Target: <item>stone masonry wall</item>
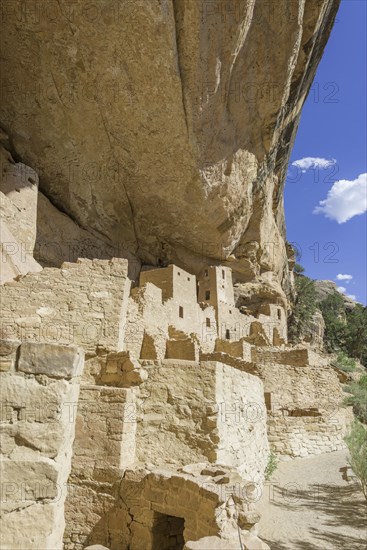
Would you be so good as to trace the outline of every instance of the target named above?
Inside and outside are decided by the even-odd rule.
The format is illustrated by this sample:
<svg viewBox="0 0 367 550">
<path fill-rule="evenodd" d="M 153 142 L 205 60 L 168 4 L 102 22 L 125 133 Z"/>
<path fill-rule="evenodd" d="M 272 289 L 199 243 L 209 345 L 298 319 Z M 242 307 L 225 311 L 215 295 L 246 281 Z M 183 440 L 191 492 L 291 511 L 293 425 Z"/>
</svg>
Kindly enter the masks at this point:
<svg viewBox="0 0 367 550">
<path fill-rule="evenodd" d="M 240 474 L 247 479 L 262 483 L 268 459 L 267 418 L 266 407 L 264 401 L 264 390 L 262 382 L 259 377 L 221 363 L 215 363 L 215 400 L 218 407 L 217 428 L 218 432 L 217 455 L 216 459 L 218 463 L 236 467 Z M 202 363 L 202 368 L 207 368 L 208 363 Z"/>
<path fill-rule="evenodd" d="M 283 350 L 256 348 L 252 355 L 264 384 L 265 396 L 268 412 L 268 436 L 270 444 L 278 454 L 294 457 L 302 457 L 345 448 L 344 438 L 352 418 L 351 409 L 342 407 L 344 395 L 337 373 L 327 362 L 326 358 L 306 348 Z"/>
<path fill-rule="evenodd" d="M 148 281 L 142 288 L 134 288 L 129 300 L 125 338 L 125 347 L 133 357 L 145 359 L 141 354 L 145 336 L 147 335 L 155 349 L 156 359 L 163 360 L 166 355 L 166 342 L 170 337 L 169 330 L 170 326 L 187 334 L 195 334 L 203 349 L 207 352 L 213 351 L 217 333 L 214 307 L 209 306 L 202 309 L 197 302 L 190 303 L 190 308 L 186 303 L 187 297 L 185 301 L 181 296 L 167 299 L 163 304 L 162 297 L 162 290 Z M 180 304 L 184 309 L 184 318 L 179 318 L 179 310 Z M 192 313 L 185 316 L 185 311 Z"/>
<path fill-rule="evenodd" d="M 300 458 L 343 449 L 345 448 L 344 439 L 349 424 L 353 419 L 352 411 L 348 409 L 338 409 L 319 416 L 316 411 L 309 411 L 308 416 L 301 416 L 301 410 L 298 416 L 292 417 L 286 414 L 279 414 L 268 413 L 268 439 L 271 446 L 277 454 L 294 458 Z"/>
<path fill-rule="evenodd" d="M 39 273 L 33 273 L 22 277 L 18 280 L 6 283 L 1 287 L 1 297 L 3 318 L 1 327 L 4 335 L 23 341 L 29 340 L 39 342 L 69 344 L 74 343 L 89 351 L 95 351 L 97 346 L 112 351 L 117 351 L 123 348 L 124 333 L 128 298 L 130 290 L 130 282 L 127 277 L 128 261 L 123 259 L 101 260 L 88 260 L 84 259 L 74 263 L 64 263 L 61 268 L 46 268 Z"/>
<path fill-rule="evenodd" d="M 240 473 L 249 479 L 262 480 L 268 457 L 268 445 L 266 431 L 266 412 L 262 383 L 259 378 L 230 366 L 216 362 L 207 361 L 198 363 L 173 360 L 165 360 L 160 364 L 148 363 L 143 366 L 148 371 L 148 379 L 140 386 L 142 405 L 138 416 L 136 449 L 137 459 L 159 465 L 164 464 L 185 464 L 193 462 L 217 462 L 237 467 Z"/>
<path fill-rule="evenodd" d="M 169 327 L 173 327 L 177 330 L 188 335 L 195 335 L 204 353 L 213 353 L 216 339 L 231 342 L 237 342 L 243 338 L 248 338 L 252 335 L 254 322 L 261 326 L 264 344 L 269 344 L 286 342 L 286 314 L 280 306 L 268 306 L 257 318 L 251 315 L 241 313 L 234 303 L 231 269 L 222 267 L 209 267 L 199 279 L 199 292 L 197 297 L 195 276 L 173 265 L 165 268 L 141 272 L 140 287 L 133 289 L 129 302 L 126 332 L 126 349 L 130 351 L 135 358 L 163 360 L 166 356 L 166 342 L 169 337 Z M 189 355 L 183 354 L 181 359 L 189 359 Z M 148 345 L 149 351 L 147 356 L 144 344 Z M 206 292 L 210 292 L 210 297 L 206 297 Z"/>
<path fill-rule="evenodd" d="M 82 386 L 78 406 L 76 425 L 76 433 L 73 451 L 72 467 L 68 485 L 69 491 L 65 505 L 66 528 L 64 536 L 65 549 L 73 548 L 78 550 L 84 548 L 84 544 L 92 532 L 97 529 L 100 518 L 104 516 L 109 508 L 114 506 L 113 488 L 115 481 L 119 478 L 121 470 L 132 464 L 135 459 L 136 405 L 135 393 L 133 389 L 99 386 Z"/>
<path fill-rule="evenodd" d="M 162 290 L 162 300 L 165 307 L 165 319 L 177 329 L 189 334 L 194 332 L 200 335 L 201 331 L 201 323 L 200 308 L 197 301 L 196 277 L 180 268 L 174 265 L 165 268 L 142 272 L 140 278 L 140 284 L 141 286 L 149 282 Z"/>
<path fill-rule="evenodd" d="M 320 410 L 332 410 L 340 406 L 343 396 L 342 389 L 337 374 L 331 367 L 325 366 L 311 366 L 297 367 L 281 364 L 265 364 L 257 363 L 260 375 L 264 382 L 264 390 L 271 393 L 271 410 L 274 411 L 287 409 L 288 410 L 310 409 L 314 408 Z"/>
<path fill-rule="evenodd" d="M 134 288 L 129 299 L 125 337 L 125 348 L 133 356 L 139 359 L 145 334 L 152 338 L 157 354 L 157 358 L 164 358 L 166 342 L 169 337 L 168 332 L 168 322 L 165 317 L 165 307 L 162 302 L 162 290 L 150 283 L 148 283 L 141 288 Z"/>
<path fill-rule="evenodd" d="M 6 550 L 22 549 L 37 550 L 43 549 L 61 550 L 64 525 L 64 503 L 67 491 L 67 481 L 70 470 L 75 424 L 74 408 L 78 400 L 80 377 L 83 368 L 84 354 L 80 348 L 55 345 L 2 341 L 0 345 L 1 447 L 1 502 L 2 506 L 1 533 L 1 549 Z"/>
<path fill-rule="evenodd" d="M 259 519 L 254 504 L 257 493 L 256 485 L 243 478 L 233 469 L 221 466 L 202 463 L 187 465 L 181 468 L 157 468 L 152 465 L 141 465 L 123 472 L 115 487 L 115 505 L 107 507 L 97 526 L 87 537 L 86 544 L 107 546 L 111 550 L 139 550 L 182 549 L 190 541 L 197 541 L 198 547 L 202 550 L 218 548 L 238 548 L 240 536 L 244 547 L 260 550 L 269 550 L 269 547 L 248 532 Z M 71 549 L 80 550 L 86 547 L 78 543 L 66 545 L 67 550 Z M 205 537 L 214 537 L 214 545 L 206 543 Z M 219 539 L 226 538 L 226 543 Z"/>
<path fill-rule="evenodd" d="M 82 470 L 84 478 L 87 474 L 92 476 L 96 469 L 108 469 L 125 467 L 132 464 L 135 459 L 136 400 L 133 389 L 129 389 L 103 386 L 81 386 L 78 405 L 76 425 L 76 434 L 73 455 L 73 471 Z"/>
</svg>

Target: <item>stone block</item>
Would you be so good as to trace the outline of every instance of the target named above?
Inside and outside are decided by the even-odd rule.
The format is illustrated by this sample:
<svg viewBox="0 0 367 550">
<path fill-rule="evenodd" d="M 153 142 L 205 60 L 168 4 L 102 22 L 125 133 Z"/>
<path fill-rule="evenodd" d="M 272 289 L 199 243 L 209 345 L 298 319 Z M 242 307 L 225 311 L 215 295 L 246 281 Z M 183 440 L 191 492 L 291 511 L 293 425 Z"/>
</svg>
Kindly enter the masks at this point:
<svg viewBox="0 0 367 550">
<path fill-rule="evenodd" d="M 81 375 L 84 362 L 84 353 L 82 349 L 74 346 L 51 345 L 40 343 L 29 343 L 21 344 L 20 355 L 18 365 L 18 370 L 25 373 L 34 374 L 44 374 L 51 378 L 62 378 L 69 379 Z"/>
</svg>

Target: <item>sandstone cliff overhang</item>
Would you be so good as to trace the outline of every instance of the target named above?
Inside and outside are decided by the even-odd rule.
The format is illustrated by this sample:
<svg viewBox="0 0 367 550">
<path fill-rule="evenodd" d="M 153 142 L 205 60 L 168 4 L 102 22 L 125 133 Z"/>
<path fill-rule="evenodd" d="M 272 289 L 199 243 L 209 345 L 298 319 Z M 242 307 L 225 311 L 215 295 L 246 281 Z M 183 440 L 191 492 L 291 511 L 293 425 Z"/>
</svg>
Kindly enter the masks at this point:
<svg viewBox="0 0 367 550">
<path fill-rule="evenodd" d="M 63 211 L 83 227 L 106 239 L 112 247 L 124 247 L 146 263 L 158 264 L 170 261 L 193 268 L 204 259 L 229 261 L 247 281 L 262 272 L 273 271 L 278 281 L 286 285 L 286 258 L 282 193 L 285 172 L 300 113 L 335 18 L 340 0 L 315 1 L 307 0 L 264 2 L 257 0 L 238 0 L 228 5 L 220 0 L 148 0 L 113 2 L 102 0 L 87 9 L 84 0 L 70 2 L 49 2 L 43 11 L 39 2 L 24 10 L 19 2 L 5 2 L 1 50 L 2 98 L 0 109 L 0 124 L 9 135 L 12 151 L 40 174 L 40 189 Z M 254 256 L 253 243 L 258 245 Z"/>
</svg>

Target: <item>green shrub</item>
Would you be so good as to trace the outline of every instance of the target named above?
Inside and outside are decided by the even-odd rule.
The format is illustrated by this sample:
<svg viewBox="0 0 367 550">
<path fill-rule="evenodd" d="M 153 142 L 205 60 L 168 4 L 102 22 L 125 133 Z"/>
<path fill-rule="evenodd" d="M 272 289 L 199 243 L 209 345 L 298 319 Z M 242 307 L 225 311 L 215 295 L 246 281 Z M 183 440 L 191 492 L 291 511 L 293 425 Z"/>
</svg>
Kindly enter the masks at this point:
<svg viewBox="0 0 367 550">
<path fill-rule="evenodd" d="M 344 301 L 340 293 L 336 292 L 337 293 L 331 294 L 318 304 L 323 316 L 325 324 L 324 343 L 327 351 L 332 353 L 343 349 L 345 344 L 345 335 L 346 327 L 345 308 Z"/>
<path fill-rule="evenodd" d="M 367 374 L 363 374 L 357 382 L 346 385 L 345 391 L 350 394 L 345 400 L 345 404 L 353 406 L 354 413 L 359 420 L 365 424 L 367 424 Z"/>
<path fill-rule="evenodd" d="M 316 310 L 316 294 L 314 281 L 303 275 L 296 275 L 295 282 L 296 297 L 294 302 L 292 305 L 292 312 L 289 318 L 288 325 L 288 335 L 290 342 L 296 343 L 300 341 L 301 337 L 306 333 L 311 326 L 313 316 Z"/>
<path fill-rule="evenodd" d="M 272 450 L 269 455 L 267 466 L 265 472 L 265 480 L 268 481 L 274 472 L 277 468 L 278 464 L 278 460 L 276 456 Z"/>
<path fill-rule="evenodd" d="M 296 274 L 303 274 L 305 271 L 305 269 L 301 264 L 297 263 L 296 262 L 293 269 Z"/>
<path fill-rule="evenodd" d="M 367 308 L 358 303 L 351 309 L 346 308 L 343 298 L 339 292 L 335 292 L 327 297 L 319 303 L 319 307 L 322 313 L 325 323 L 325 328 L 324 341 L 325 347 L 328 352 L 344 351 L 347 356 L 359 359 L 364 366 L 367 366 Z"/>
<path fill-rule="evenodd" d="M 345 439 L 350 455 L 349 462 L 352 469 L 359 481 L 365 498 L 367 501 L 367 432 L 364 426 L 359 421 L 355 420 L 352 425 L 350 434 Z"/>
<path fill-rule="evenodd" d="M 352 372 L 356 370 L 356 365 L 355 360 L 349 357 L 348 356 L 345 352 L 339 352 L 337 357 L 336 364 L 337 368 L 346 372 Z"/>
<path fill-rule="evenodd" d="M 364 366 L 367 366 L 367 308 L 362 306 L 361 304 L 356 304 L 354 308 L 346 313 L 345 348 L 349 356 L 358 358 Z"/>
</svg>

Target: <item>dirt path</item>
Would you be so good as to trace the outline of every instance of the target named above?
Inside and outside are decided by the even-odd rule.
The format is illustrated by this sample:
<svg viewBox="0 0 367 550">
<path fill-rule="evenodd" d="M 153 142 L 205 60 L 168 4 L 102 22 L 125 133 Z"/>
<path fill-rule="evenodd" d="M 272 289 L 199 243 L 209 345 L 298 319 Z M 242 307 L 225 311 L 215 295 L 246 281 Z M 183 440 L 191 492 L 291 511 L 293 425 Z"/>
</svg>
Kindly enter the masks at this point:
<svg viewBox="0 0 367 550">
<path fill-rule="evenodd" d="M 259 536 L 270 545 L 272 550 L 367 550 L 367 507 L 363 495 L 355 481 L 345 482 L 339 469 L 347 464 L 345 451 L 339 451 L 317 456 L 312 458 L 279 463 L 278 468 L 270 481 L 258 506 L 262 516 L 259 525 Z"/>
</svg>

